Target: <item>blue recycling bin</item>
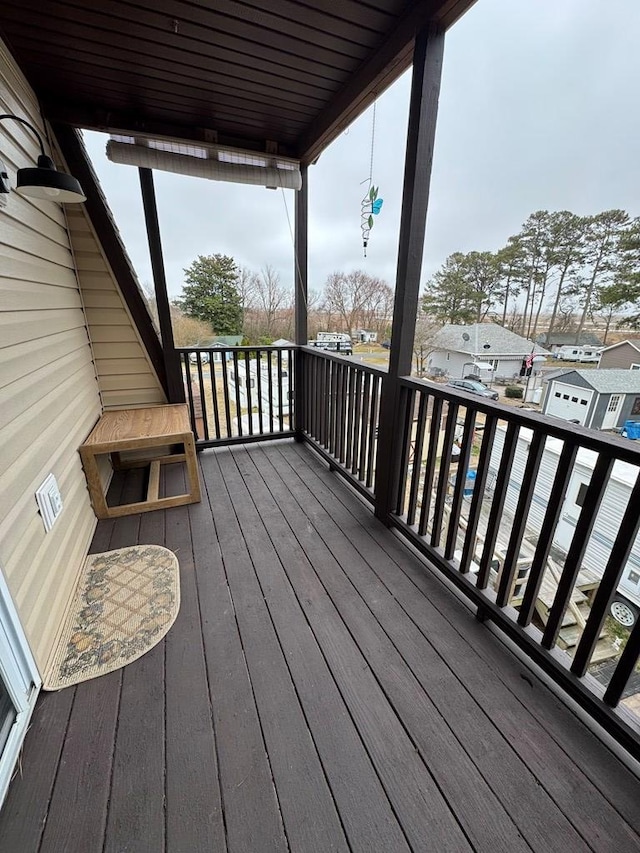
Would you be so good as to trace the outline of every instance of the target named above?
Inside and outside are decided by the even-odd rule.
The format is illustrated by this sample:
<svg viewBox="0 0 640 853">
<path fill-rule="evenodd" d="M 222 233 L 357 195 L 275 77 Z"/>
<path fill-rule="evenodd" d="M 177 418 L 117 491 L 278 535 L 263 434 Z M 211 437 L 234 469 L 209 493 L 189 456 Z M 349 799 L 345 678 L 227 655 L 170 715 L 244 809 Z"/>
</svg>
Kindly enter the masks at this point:
<svg viewBox="0 0 640 853">
<path fill-rule="evenodd" d="M 630 421 L 632 420 L 626 420 L 624 426 L 622 430 L 622 435 L 627 438 L 635 440 L 640 439 L 640 422 Z"/>
<path fill-rule="evenodd" d="M 476 471 L 470 468 L 467 472 L 463 492 L 463 496 L 468 497 L 472 495 L 474 489 L 476 477 Z"/>
</svg>

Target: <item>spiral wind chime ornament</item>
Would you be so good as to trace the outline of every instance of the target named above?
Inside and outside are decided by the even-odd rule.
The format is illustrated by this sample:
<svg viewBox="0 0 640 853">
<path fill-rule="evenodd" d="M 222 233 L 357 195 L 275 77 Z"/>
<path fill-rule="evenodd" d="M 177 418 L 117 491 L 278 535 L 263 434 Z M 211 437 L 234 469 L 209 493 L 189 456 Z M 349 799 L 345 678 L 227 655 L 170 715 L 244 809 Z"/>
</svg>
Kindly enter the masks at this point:
<svg viewBox="0 0 640 853">
<path fill-rule="evenodd" d="M 379 214 L 384 200 L 378 196 L 380 188 L 373 185 L 373 171 L 375 136 L 376 106 L 376 100 L 374 100 L 373 107 L 371 141 L 370 163 L 369 178 L 365 181 L 368 185 L 367 191 L 361 202 L 361 226 L 363 245 L 363 252 L 365 259 L 367 256 L 367 248 L 369 241 L 371 230 L 374 224 L 374 217 Z"/>
</svg>

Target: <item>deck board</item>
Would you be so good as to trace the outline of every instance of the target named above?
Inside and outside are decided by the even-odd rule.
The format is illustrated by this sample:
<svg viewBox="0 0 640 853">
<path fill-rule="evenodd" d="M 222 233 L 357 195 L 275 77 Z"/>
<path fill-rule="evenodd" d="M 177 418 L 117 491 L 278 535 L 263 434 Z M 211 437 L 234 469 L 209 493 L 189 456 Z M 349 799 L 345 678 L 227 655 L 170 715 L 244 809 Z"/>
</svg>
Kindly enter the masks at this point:
<svg viewBox="0 0 640 853">
<path fill-rule="evenodd" d="M 506 654 L 504 648 L 436 578 L 425 573 L 418 561 L 407 560 L 404 546 L 372 520 L 370 512 L 357 497 L 339 483 L 314 456 L 294 448 L 305 467 L 302 471 L 293 463 L 300 476 L 307 479 L 312 470 L 327 488 L 314 481 L 314 492 L 323 495 L 328 512 L 340 520 L 342 527 L 367 552 L 370 565 L 380 573 L 383 569 L 392 592 L 415 622 L 422 628 L 444 660 L 454 667 L 462 681 L 534 775 L 536 780 L 594 849 L 633 849 L 638 843 L 638 780 L 602 744 L 515 656 Z M 345 510 L 351 514 L 356 525 L 345 517 Z M 553 738 L 548 732 L 549 723 L 556 734 Z M 385 553 L 392 558 L 391 566 L 384 558 Z M 543 816 L 551 817 L 553 812 L 544 811 Z M 416 597 L 417 589 L 424 594 Z"/>
<path fill-rule="evenodd" d="M 307 448 L 289 441 L 202 452 L 203 500 L 200 504 L 99 522 L 92 552 L 139 543 L 163 544 L 177 552 L 181 570 L 181 611 L 171 631 L 151 652 L 118 672 L 39 699 L 25 744 L 20 774 L 13 780 L 0 819 L 0 850 L 34 853 L 63 850 L 180 853 L 184 850 L 275 853 L 341 850 L 357 853 L 424 851 L 635 851 L 640 849 L 640 782 L 412 553 L 373 517 L 370 509 Z M 116 476 L 111 490 L 125 502 L 145 487 L 140 470 Z M 181 485 L 182 471 L 173 466 L 162 472 L 171 488 Z"/>
</svg>

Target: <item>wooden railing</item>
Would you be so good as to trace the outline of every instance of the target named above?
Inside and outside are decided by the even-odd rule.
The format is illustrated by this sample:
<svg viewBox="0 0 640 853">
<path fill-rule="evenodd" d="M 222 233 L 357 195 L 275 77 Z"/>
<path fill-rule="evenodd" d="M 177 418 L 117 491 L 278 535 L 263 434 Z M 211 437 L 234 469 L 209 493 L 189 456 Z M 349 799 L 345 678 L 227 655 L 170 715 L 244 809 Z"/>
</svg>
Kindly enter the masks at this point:
<svg viewBox="0 0 640 853">
<path fill-rule="evenodd" d="M 609 617 L 609 608 L 627 565 L 640 525 L 640 452 L 633 443 L 507 406 L 486 402 L 448 387 L 406 378 L 401 380 L 400 430 L 401 460 L 393 485 L 393 506 L 388 520 L 478 607 L 479 618 L 492 620 L 532 659 L 624 744 L 635 758 L 640 758 L 640 720 L 622 707 L 615 712 L 640 655 L 640 619 L 626 636 L 624 650 L 620 652 L 622 634 Z M 599 658 L 608 658 L 612 674 L 605 685 L 588 674 L 597 654 Z M 629 483 L 614 494 L 612 483 Z M 582 471 L 582 483 L 576 481 L 577 471 Z"/>
<path fill-rule="evenodd" d="M 237 443 L 289 437 L 293 435 L 294 372 L 295 347 L 224 347 L 218 348 L 179 348 L 186 399 L 190 407 L 192 428 L 199 448 Z"/>
<path fill-rule="evenodd" d="M 301 419 L 305 439 L 325 457 L 333 469 L 337 470 L 347 479 L 368 499 L 373 501 L 378 439 L 378 420 L 382 379 L 386 372 L 346 357 L 334 356 L 324 351 L 304 347 L 299 350 L 298 355 L 302 362 L 301 369 L 303 415 Z"/>
<path fill-rule="evenodd" d="M 640 760 L 640 720 L 620 703 L 640 656 L 640 618 L 631 631 L 620 630 L 611 620 L 609 608 L 623 576 L 635 559 L 640 575 L 640 546 L 633 552 L 640 525 L 640 452 L 634 443 L 470 395 L 443 385 L 403 377 L 392 447 L 379 447 L 378 422 L 385 371 L 352 359 L 306 346 L 180 350 L 187 397 L 200 447 L 294 436 L 307 442 L 372 503 L 381 501 L 376 492 L 376 464 L 381 452 L 394 460 L 390 508 L 383 516 L 475 605 L 479 618 L 493 621 L 523 652 L 624 745 L 635 758 Z M 594 664 L 603 659 L 611 676 L 594 678 Z M 621 478 L 625 485 L 616 497 L 611 490 Z"/>
</svg>

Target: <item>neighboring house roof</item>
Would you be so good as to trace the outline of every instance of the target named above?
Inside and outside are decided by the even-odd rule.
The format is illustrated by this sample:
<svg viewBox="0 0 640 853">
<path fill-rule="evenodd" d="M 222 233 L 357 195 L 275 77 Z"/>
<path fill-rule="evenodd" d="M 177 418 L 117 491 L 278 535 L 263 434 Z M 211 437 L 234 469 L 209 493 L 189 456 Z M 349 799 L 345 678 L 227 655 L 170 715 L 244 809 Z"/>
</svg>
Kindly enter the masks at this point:
<svg viewBox="0 0 640 853">
<path fill-rule="evenodd" d="M 624 345 L 628 345 L 635 349 L 640 353 L 640 339 L 634 339 L 632 340 L 625 340 L 603 348 L 603 352 L 607 352 L 617 348 Z"/>
<path fill-rule="evenodd" d="M 589 369 L 585 370 L 573 370 L 557 379 L 571 385 L 571 376 L 575 374 L 597 392 L 601 394 L 621 393 L 628 394 L 640 394 L 640 370 L 616 369 Z"/>
<path fill-rule="evenodd" d="M 602 341 L 595 333 L 587 331 L 580 334 L 576 343 L 576 332 L 560 333 L 541 333 L 536 339 L 541 345 L 550 346 L 576 345 L 581 346 L 602 346 Z"/>
<path fill-rule="evenodd" d="M 277 340 L 272 342 L 271 346 L 293 346 L 292 342 L 286 339 L 279 339 Z"/>
<path fill-rule="evenodd" d="M 482 323 L 470 325 L 446 325 L 436 333 L 433 340 L 434 348 L 444 350 L 469 354 L 482 354 L 488 358 L 507 355 L 521 357 L 532 352 L 543 354 L 547 354 L 546 350 L 526 339 L 497 324 L 491 323 Z M 464 339 L 463 335 L 469 335 L 469 340 Z"/>
<path fill-rule="evenodd" d="M 565 374 L 574 372 L 574 368 L 568 368 L 564 368 L 544 369 L 541 372 L 541 380 L 543 383 L 552 381 L 559 378 Z"/>
</svg>

